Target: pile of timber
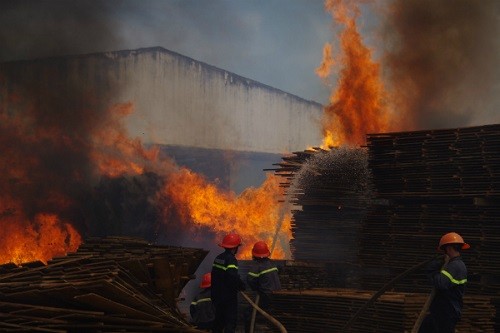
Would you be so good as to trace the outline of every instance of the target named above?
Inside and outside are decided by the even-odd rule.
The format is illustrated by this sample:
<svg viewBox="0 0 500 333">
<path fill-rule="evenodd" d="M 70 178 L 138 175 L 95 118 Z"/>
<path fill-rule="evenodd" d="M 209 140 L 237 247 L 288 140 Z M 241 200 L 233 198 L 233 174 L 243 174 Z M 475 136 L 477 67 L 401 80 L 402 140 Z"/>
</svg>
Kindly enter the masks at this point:
<svg viewBox="0 0 500 333">
<path fill-rule="evenodd" d="M 352 280 L 357 274 L 358 267 L 342 263 L 311 261 L 283 260 L 272 260 L 274 266 L 278 268 L 281 288 L 285 290 L 306 290 L 316 288 L 329 288 L 333 286 L 342 287 L 350 287 L 358 285 L 357 281 Z M 238 272 L 245 281 L 252 261 L 250 260 L 238 260 Z"/>
<path fill-rule="evenodd" d="M 442 234 L 453 231 L 462 235 L 473 248 L 462 253 L 469 272 L 468 293 L 496 296 L 500 297 L 500 266 L 497 259 L 500 254 L 500 124 L 474 127 L 453 129 L 377 134 L 367 135 L 367 145 L 369 153 L 369 166 L 372 172 L 377 199 L 384 199 L 385 204 L 374 205 L 363 224 L 360 254 L 360 260 L 364 267 L 370 267 L 381 273 L 364 277 L 364 287 L 375 289 L 389 277 L 396 275 L 411 263 L 421 261 L 423 257 L 433 255 Z M 399 285 L 400 290 L 428 290 L 427 278 L 422 274 L 406 281 Z"/>
<path fill-rule="evenodd" d="M 296 152 L 288 156 L 284 156 L 281 163 L 275 163 L 279 167 L 272 170 L 283 179 L 281 186 L 285 188 L 287 201 L 292 205 L 292 230 L 293 238 L 290 243 L 292 257 L 297 260 L 336 261 L 351 262 L 356 261 L 357 241 L 362 219 L 366 214 L 367 208 L 371 199 L 371 187 L 370 176 L 367 166 L 367 155 L 365 149 L 332 148 L 330 151 L 318 148 L 313 148 L 300 152 Z"/>
<path fill-rule="evenodd" d="M 335 182 L 341 174 L 310 167 L 310 161 L 328 152 L 321 149 L 312 149 L 285 157 L 274 172 L 284 178 L 282 186 L 288 189 L 287 200 L 301 208 L 293 213 L 293 235 L 295 239 L 292 243 L 293 258 L 306 261 L 319 260 L 331 263 L 349 263 L 358 268 L 354 270 L 356 285 L 352 286 L 346 281 L 339 283 L 336 279 L 334 287 L 352 287 L 375 292 L 391 279 L 417 263 L 435 255 L 440 235 L 452 231 L 462 234 L 473 248 L 462 253 L 468 268 L 467 302 L 477 298 L 482 300 L 465 305 L 470 307 L 464 314 L 463 322 L 471 323 L 484 321 L 483 326 L 488 328 L 493 321 L 500 332 L 500 316 L 491 319 L 492 307 L 500 307 L 500 266 L 497 259 L 500 254 L 500 124 L 467 128 L 376 134 L 367 134 L 367 147 L 359 149 L 367 152 L 367 165 L 372 186 L 371 200 L 365 200 L 367 212 L 363 212 L 359 193 L 338 194 L 339 184 Z M 430 293 L 429 281 L 422 270 L 409 275 L 395 285 L 394 291 L 405 293 Z M 307 188 L 297 187 L 296 180 L 306 170 L 314 177 Z M 349 207 L 349 201 L 359 214 L 342 216 L 336 206 Z M 299 293 L 286 302 L 303 302 Z M 283 320 L 287 327 L 293 319 L 284 315 Z M 318 304 L 316 309 L 318 317 L 325 317 Z M 345 174 L 353 171 L 347 167 Z"/>
<path fill-rule="evenodd" d="M 107 238 L 92 238 L 85 241 L 76 252 L 50 260 L 47 264 L 40 262 L 27 263 L 20 266 L 9 264 L 0 266 L 0 331 L 5 332 L 65 332 L 69 331 L 90 332 L 153 332 L 157 331 L 180 332 L 199 332 L 190 326 L 176 307 L 176 299 L 207 254 L 204 250 L 187 248 L 152 245 L 140 239 L 124 237 L 109 237 Z"/>
<path fill-rule="evenodd" d="M 284 325 L 289 333 L 300 332 L 342 332 L 342 328 L 348 323 L 353 314 L 369 300 L 373 293 L 359 290 L 339 289 L 317 289 L 319 290 L 295 291 L 283 291 L 275 293 L 272 302 L 272 315 Z M 353 324 L 348 331 L 364 333 L 371 332 L 375 333 L 388 332 L 410 332 L 424 303 L 428 296 L 427 294 L 388 292 L 382 296 L 363 313 Z M 482 296 L 465 296 L 464 317 L 457 327 L 457 332 L 495 332 L 492 320 L 495 314 L 494 306 L 490 302 L 489 298 Z"/>
</svg>

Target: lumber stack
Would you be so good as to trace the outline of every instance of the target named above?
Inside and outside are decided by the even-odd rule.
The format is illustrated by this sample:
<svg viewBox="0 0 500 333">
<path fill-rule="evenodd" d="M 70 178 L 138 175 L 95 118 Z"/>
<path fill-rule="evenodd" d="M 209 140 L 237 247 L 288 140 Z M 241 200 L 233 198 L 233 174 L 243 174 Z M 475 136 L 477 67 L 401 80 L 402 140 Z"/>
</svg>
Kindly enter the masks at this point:
<svg viewBox="0 0 500 333">
<path fill-rule="evenodd" d="M 411 265 L 435 254 L 441 234 L 454 231 L 462 235 L 473 248 L 462 253 L 468 269 L 467 295 L 483 295 L 491 297 L 491 303 L 498 307 L 500 295 L 500 265 L 497 259 L 500 253 L 500 124 L 465 128 L 367 135 L 367 146 L 369 154 L 369 166 L 373 176 L 374 189 L 378 204 L 372 206 L 363 224 L 361 235 L 359 257 L 367 272 L 361 277 L 363 288 L 378 290 L 389 278 L 397 275 Z M 396 284 L 396 290 L 429 292 L 427 277 L 421 271 Z M 496 330 L 500 320 L 496 317 Z M 478 305 L 475 311 L 482 311 Z M 465 320 L 469 314 L 464 313 Z"/>
<path fill-rule="evenodd" d="M 52 332 L 80 331 L 91 332 L 152 332 L 156 331 L 183 332 L 197 332 L 186 321 L 176 307 L 176 298 L 206 255 L 206 251 L 198 249 L 152 245 L 140 239 L 124 237 L 109 237 L 107 238 L 92 238 L 85 241 L 77 251 L 66 256 L 52 259 L 46 265 L 40 262 L 24 264 L 20 267 L 10 264 L 0 266 L 0 330 L 7 332 L 35 331 Z"/>
<path fill-rule="evenodd" d="M 459 232 L 472 247 L 471 251 L 464 251 L 463 256 L 469 271 L 468 293 L 500 296 L 500 265 L 497 259 L 500 253 L 500 124 L 476 127 L 381 134 L 371 134 L 366 137 L 369 154 L 369 165 L 373 175 L 373 181 L 377 198 L 385 200 L 385 204 L 374 205 L 363 224 L 360 254 L 360 259 L 364 267 L 387 268 L 385 275 L 367 277 L 363 286 L 374 289 L 389 275 L 395 276 L 409 264 L 435 254 L 440 235 L 452 231 Z M 400 286 L 402 290 L 428 290 L 426 278 L 422 274 Z"/>
<path fill-rule="evenodd" d="M 311 168 L 311 161 L 329 152 L 316 148 L 285 157 L 274 171 L 284 179 L 282 186 L 288 189 L 287 200 L 301 208 L 294 211 L 292 222 L 294 239 L 292 243 L 293 258 L 305 261 L 317 260 L 334 264 L 347 263 L 360 269 L 352 270 L 357 285 L 335 281 L 335 287 L 351 287 L 374 291 L 378 290 L 391 279 L 414 265 L 435 255 L 440 236 L 451 231 L 459 232 L 472 246 L 471 250 L 462 252 L 469 271 L 466 295 L 471 307 L 464 314 L 462 325 L 470 324 L 469 331 L 477 331 L 471 323 L 484 319 L 484 328 L 495 322 L 496 330 L 500 330 L 500 317 L 490 318 L 492 309 L 500 305 L 500 204 L 500 124 L 466 128 L 375 134 L 367 134 L 367 147 L 358 149 L 367 153 L 367 168 L 372 186 L 370 196 L 360 196 L 357 192 L 347 191 L 344 196 L 337 180 L 342 172 L 326 172 L 315 165 Z M 411 274 L 395 285 L 395 292 L 429 294 L 431 285 L 422 270 Z M 306 168 L 309 175 L 307 187 L 297 186 L 296 179 L 302 175 Z M 336 206 L 355 208 L 358 215 L 341 215 Z M 352 172 L 352 168 L 344 166 L 346 175 Z M 366 178 L 353 177 L 353 182 Z M 363 211 L 363 202 L 367 210 Z"/>
<path fill-rule="evenodd" d="M 286 326 L 288 332 L 342 332 L 342 328 L 349 322 L 351 316 L 369 300 L 373 293 L 365 291 L 345 289 L 318 289 L 302 291 L 284 291 L 275 293 L 272 304 L 272 315 Z M 369 332 L 377 333 L 386 332 L 410 332 L 428 295 L 415 293 L 388 292 L 382 296 L 363 313 L 352 325 L 348 331 L 364 333 Z M 465 300 L 464 317 L 457 327 L 458 332 L 494 332 L 493 319 L 496 310 L 487 297 L 467 296 Z"/>
</svg>

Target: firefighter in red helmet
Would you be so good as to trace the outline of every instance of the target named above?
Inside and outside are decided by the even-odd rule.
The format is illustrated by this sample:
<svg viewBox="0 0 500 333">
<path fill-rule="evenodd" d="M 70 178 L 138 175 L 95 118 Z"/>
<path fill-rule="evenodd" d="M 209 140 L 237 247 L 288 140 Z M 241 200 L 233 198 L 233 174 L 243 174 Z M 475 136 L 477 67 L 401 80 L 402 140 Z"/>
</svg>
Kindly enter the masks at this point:
<svg viewBox="0 0 500 333">
<path fill-rule="evenodd" d="M 203 330 L 212 330 L 215 317 L 215 312 L 211 298 L 211 274 L 210 272 L 203 275 L 202 280 L 200 284 L 201 292 L 197 295 L 195 297 L 191 303 L 190 308 L 190 312 L 192 321 L 198 329 Z"/>
<path fill-rule="evenodd" d="M 238 262 L 235 256 L 241 243 L 241 239 L 239 235 L 234 233 L 230 233 L 224 237 L 222 243 L 218 244 L 226 250 L 220 254 L 215 258 L 212 269 L 212 299 L 215 309 L 214 333 L 234 333 L 236 329 L 237 321 L 238 298 L 237 297 L 238 291 L 245 290 L 245 284 L 241 279 L 238 273 Z"/>
<path fill-rule="evenodd" d="M 259 307 L 268 312 L 270 309 L 270 305 L 272 298 L 272 293 L 282 288 L 281 287 L 278 273 L 278 269 L 272 262 L 269 257 L 270 255 L 270 251 L 267 245 L 264 241 L 257 241 L 252 248 L 252 254 L 253 260 L 250 266 L 247 278 L 247 282 L 251 289 L 257 292 L 259 296 Z M 252 308 L 248 308 L 245 314 L 245 331 L 249 333 L 251 318 Z"/>
<path fill-rule="evenodd" d="M 442 259 L 433 262 L 429 265 L 428 274 L 436 291 L 435 296 L 431 304 L 429 313 L 424 320 L 420 328 L 419 333 L 451 333 L 455 332 L 455 327 L 460 319 L 463 305 L 463 298 L 465 286 L 467 282 L 467 269 L 461 257 L 461 250 L 469 249 L 470 245 L 466 243 L 460 235 L 454 232 L 450 232 L 442 236 L 439 243 L 438 250 L 445 253 L 444 263 Z"/>
</svg>

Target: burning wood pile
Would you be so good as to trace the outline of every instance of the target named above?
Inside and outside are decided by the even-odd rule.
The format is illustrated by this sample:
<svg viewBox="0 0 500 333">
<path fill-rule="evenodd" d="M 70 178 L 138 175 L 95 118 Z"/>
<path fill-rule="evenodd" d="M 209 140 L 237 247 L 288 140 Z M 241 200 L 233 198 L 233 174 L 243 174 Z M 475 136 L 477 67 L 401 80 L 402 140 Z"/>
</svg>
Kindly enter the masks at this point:
<svg viewBox="0 0 500 333">
<path fill-rule="evenodd" d="M 0 309 L 1 315 L 0 330 L 4 332 L 36 331 L 51 332 L 83 331 L 88 332 L 152 332 L 156 331 L 181 332 L 198 332 L 189 325 L 177 309 L 176 300 L 181 291 L 206 255 L 206 251 L 198 249 L 151 245 L 140 239 L 121 237 L 89 238 L 77 251 L 66 256 L 52 259 L 46 264 L 39 262 L 30 263 L 19 266 L 8 264 L 0 266 Z"/>
</svg>

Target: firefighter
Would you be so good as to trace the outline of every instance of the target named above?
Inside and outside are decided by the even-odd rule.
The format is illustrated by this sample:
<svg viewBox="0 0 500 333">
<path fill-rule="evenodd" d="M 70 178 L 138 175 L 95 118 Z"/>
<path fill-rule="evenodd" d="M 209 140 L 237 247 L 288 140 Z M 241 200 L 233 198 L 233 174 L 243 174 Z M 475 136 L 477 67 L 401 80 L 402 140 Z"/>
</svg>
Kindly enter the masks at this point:
<svg viewBox="0 0 500 333">
<path fill-rule="evenodd" d="M 210 272 L 203 275 L 200 285 L 201 290 L 199 294 L 195 296 L 190 306 L 190 313 L 192 318 L 192 322 L 195 324 L 198 329 L 210 331 L 213 327 L 213 323 L 215 318 L 215 312 L 211 298 L 211 274 Z"/>
<path fill-rule="evenodd" d="M 247 277 L 247 282 L 251 289 L 257 292 L 259 296 L 259 307 L 268 313 L 269 310 L 273 292 L 281 289 L 281 286 L 277 268 L 271 261 L 269 257 L 270 253 L 268 246 L 264 241 L 257 241 L 252 248 L 252 254 L 253 260 L 250 265 L 249 271 Z M 253 308 L 249 307 L 245 313 L 245 332 L 249 332 Z"/>
<path fill-rule="evenodd" d="M 242 291 L 246 289 L 245 284 L 241 279 L 238 273 L 238 262 L 235 256 L 241 244 L 241 239 L 239 235 L 234 233 L 230 233 L 225 236 L 219 246 L 223 247 L 225 251 L 217 256 L 214 261 L 212 269 L 212 299 L 215 309 L 214 333 L 232 333 L 236 331 L 238 302 L 238 291 Z"/>
<path fill-rule="evenodd" d="M 455 326 L 460 319 L 463 305 L 463 298 L 465 286 L 467 279 L 467 271 L 466 266 L 462 260 L 460 252 L 470 248 L 470 245 L 464 242 L 463 238 L 458 234 L 453 231 L 442 236 L 439 243 L 438 250 L 445 253 L 444 260 L 437 260 L 431 263 L 428 268 L 428 274 L 436 291 L 435 296 L 431 304 L 429 313 L 424 320 L 420 328 L 419 333 L 451 333 L 455 332 Z"/>
</svg>

